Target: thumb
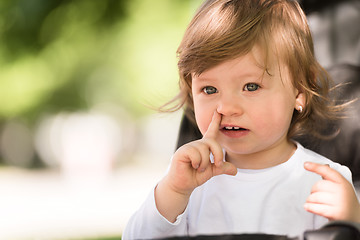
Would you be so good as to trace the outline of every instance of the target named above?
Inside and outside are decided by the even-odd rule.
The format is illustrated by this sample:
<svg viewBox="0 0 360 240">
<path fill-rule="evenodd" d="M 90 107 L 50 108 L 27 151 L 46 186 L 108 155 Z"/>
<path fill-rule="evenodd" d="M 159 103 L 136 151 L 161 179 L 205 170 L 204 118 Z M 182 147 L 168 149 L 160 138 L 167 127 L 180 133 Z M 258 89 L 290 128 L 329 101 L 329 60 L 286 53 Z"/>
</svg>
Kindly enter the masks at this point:
<svg viewBox="0 0 360 240">
<path fill-rule="evenodd" d="M 235 176 L 237 173 L 237 169 L 234 164 L 227 162 L 225 162 L 218 167 L 213 166 L 215 167 L 214 176 L 224 174 Z"/>
</svg>

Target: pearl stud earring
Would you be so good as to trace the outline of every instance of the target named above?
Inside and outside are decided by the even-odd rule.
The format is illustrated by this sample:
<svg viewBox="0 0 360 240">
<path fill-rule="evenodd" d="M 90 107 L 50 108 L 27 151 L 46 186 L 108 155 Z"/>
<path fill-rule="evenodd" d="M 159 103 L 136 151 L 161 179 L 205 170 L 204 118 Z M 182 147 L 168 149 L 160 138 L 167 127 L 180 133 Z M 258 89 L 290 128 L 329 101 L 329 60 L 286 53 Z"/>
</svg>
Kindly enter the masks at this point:
<svg viewBox="0 0 360 240">
<path fill-rule="evenodd" d="M 300 105 L 297 110 L 298 110 L 299 113 L 302 113 L 303 111 L 303 107 Z"/>
</svg>

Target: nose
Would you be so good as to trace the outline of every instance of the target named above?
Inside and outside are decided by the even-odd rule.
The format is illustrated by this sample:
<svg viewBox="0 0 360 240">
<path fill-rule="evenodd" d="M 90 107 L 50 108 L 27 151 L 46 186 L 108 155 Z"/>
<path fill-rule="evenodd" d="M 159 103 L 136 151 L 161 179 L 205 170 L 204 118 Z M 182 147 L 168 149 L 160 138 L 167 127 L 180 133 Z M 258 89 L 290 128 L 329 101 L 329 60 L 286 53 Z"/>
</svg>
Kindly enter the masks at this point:
<svg viewBox="0 0 360 240">
<path fill-rule="evenodd" d="M 236 94 L 225 94 L 227 95 L 222 95 L 219 100 L 217 107 L 217 112 L 225 116 L 235 116 L 242 115 L 243 113 L 243 109 L 240 97 L 236 96 Z"/>
</svg>

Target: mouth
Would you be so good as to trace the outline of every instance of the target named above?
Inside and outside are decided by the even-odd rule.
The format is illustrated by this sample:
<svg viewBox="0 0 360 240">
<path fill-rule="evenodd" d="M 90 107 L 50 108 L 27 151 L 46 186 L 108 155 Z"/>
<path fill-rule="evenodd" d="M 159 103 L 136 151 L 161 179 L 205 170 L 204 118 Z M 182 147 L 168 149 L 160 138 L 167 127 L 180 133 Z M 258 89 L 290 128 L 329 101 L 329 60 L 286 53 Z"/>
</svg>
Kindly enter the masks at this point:
<svg viewBox="0 0 360 240">
<path fill-rule="evenodd" d="M 249 130 L 244 128 L 233 126 L 226 126 L 222 128 L 222 130 L 229 131 L 242 131 Z"/>
<path fill-rule="evenodd" d="M 228 137 L 233 138 L 238 138 L 246 136 L 248 134 L 250 130 L 239 126 L 222 126 L 220 129 L 221 132 Z"/>
</svg>

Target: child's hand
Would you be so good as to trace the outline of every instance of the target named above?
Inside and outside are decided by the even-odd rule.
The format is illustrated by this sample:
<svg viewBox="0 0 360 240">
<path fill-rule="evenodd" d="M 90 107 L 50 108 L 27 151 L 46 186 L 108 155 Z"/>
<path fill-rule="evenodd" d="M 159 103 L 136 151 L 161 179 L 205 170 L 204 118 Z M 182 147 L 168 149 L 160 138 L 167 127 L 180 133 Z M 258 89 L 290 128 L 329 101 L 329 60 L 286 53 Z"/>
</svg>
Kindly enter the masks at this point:
<svg viewBox="0 0 360 240">
<path fill-rule="evenodd" d="M 233 164 L 223 161 L 223 153 L 222 148 L 216 140 L 218 134 L 221 121 L 221 115 L 215 111 L 212 120 L 207 130 L 202 139 L 188 143 L 177 150 L 173 157 L 171 167 L 167 179 L 175 191 L 184 194 L 190 195 L 193 190 L 207 181 L 212 177 L 217 175 L 224 174 L 234 175 L 237 173 L 237 169 Z M 210 163 L 210 153 L 212 153 L 214 157 L 214 163 Z"/>
<path fill-rule="evenodd" d="M 219 130 L 221 119 L 221 115 L 215 112 L 207 131 L 202 139 L 188 143 L 177 150 L 173 156 L 171 165 L 168 173 L 157 186 L 155 190 L 155 200 L 158 211 L 167 219 L 171 222 L 175 222 L 178 215 L 184 211 L 187 205 L 190 196 L 193 190 L 207 181 L 214 176 L 224 174 L 235 175 L 237 172 L 237 168 L 232 164 L 227 162 L 223 162 L 223 152 L 221 147 L 216 140 Z M 212 153 L 214 157 L 214 163 L 210 163 L 210 153 Z"/>
<path fill-rule="evenodd" d="M 349 221 L 360 222 L 360 205 L 356 195 L 352 186 L 340 173 L 326 165 L 317 164 L 317 163 L 306 162 L 304 166 L 306 170 L 319 174 L 323 179 L 315 184 L 312 189 L 311 193 L 304 206 L 307 211 L 327 218 L 330 220 L 345 220 Z"/>
</svg>

